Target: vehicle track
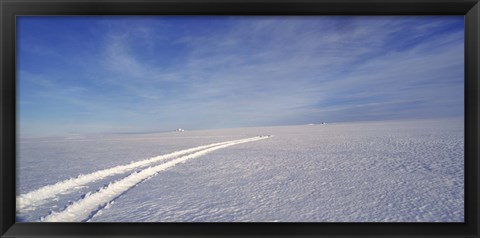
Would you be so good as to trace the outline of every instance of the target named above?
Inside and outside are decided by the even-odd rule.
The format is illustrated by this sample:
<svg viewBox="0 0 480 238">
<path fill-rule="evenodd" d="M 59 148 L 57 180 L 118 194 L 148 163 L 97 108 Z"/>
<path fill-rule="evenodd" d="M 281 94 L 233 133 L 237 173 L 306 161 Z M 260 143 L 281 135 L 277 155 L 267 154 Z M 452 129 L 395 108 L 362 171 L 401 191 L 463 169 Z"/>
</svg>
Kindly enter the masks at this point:
<svg viewBox="0 0 480 238">
<path fill-rule="evenodd" d="M 180 151 L 165 155 L 152 158 L 148 160 L 141 161 L 124 166 L 128 166 L 136 168 L 145 164 L 150 164 L 154 162 L 146 162 L 157 158 L 157 162 L 159 158 L 169 156 L 169 158 L 181 156 L 177 158 L 158 165 L 135 172 L 124 178 L 113 182 L 94 193 L 89 193 L 79 200 L 67 206 L 63 211 L 57 212 L 53 212 L 49 215 L 40 219 L 40 221 L 49 222 L 64 222 L 87 221 L 110 202 L 128 191 L 137 185 L 162 171 L 181 163 L 183 163 L 190 159 L 196 158 L 214 151 L 235 145 L 269 138 L 271 136 L 259 136 L 255 137 L 218 143 L 193 148 L 186 150 Z M 111 170 L 111 173 L 117 174 L 114 169 L 123 166 L 119 166 L 106 170 Z M 91 178 L 87 183 L 98 179 Z M 131 164 L 143 164 L 136 167 Z M 96 172 L 85 176 L 93 176 Z"/>
</svg>

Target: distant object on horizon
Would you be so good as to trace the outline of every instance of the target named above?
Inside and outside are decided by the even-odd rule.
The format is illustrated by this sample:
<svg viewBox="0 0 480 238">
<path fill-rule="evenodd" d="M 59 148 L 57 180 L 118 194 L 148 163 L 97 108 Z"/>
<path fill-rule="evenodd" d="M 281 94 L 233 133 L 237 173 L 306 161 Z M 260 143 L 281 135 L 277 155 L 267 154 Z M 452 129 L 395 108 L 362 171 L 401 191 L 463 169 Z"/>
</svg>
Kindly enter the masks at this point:
<svg viewBox="0 0 480 238">
<path fill-rule="evenodd" d="M 181 128 L 179 128 L 174 131 L 176 132 L 184 132 L 185 130 Z"/>
<path fill-rule="evenodd" d="M 315 125 L 325 125 L 328 123 L 324 122 L 322 122 L 318 124 L 312 123 L 306 125 L 312 126 Z"/>
</svg>

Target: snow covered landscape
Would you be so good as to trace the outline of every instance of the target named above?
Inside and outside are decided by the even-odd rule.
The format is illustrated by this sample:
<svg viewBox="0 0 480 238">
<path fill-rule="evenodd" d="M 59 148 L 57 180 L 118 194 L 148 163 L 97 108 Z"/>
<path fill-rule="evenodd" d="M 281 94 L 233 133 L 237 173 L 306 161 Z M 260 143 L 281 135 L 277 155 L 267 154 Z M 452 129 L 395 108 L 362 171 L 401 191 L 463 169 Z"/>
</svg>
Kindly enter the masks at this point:
<svg viewBox="0 0 480 238">
<path fill-rule="evenodd" d="M 205 130 L 186 130 L 181 133 L 173 132 L 142 134 L 123 134 L 25 139 L 17 142 L 17 221 L 22 222 L 83 222 L 322 222 L 464 222 L 464 132 L 463 117 L 450 119 L 408 120 L 313 124 L 287 126 Z"/>
<path fill-rule="evenodd" d="M 192 16 L 16 16 L 16 29 L 16 218 L 18 222 L 464 222 L 464 201 L 465 23 L 463 15 L 440 16 Z"/>
</svg>

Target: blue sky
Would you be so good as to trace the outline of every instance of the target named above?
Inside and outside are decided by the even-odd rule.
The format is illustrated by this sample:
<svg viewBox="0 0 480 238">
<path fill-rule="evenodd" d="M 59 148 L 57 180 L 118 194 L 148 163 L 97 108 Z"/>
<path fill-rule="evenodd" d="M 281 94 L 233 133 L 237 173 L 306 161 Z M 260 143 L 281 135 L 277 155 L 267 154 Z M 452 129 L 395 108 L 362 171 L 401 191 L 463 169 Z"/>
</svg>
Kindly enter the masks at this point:
<svg viewBox="0 0 480 238">
<path fill-rule="evenodd" d="M 17 18 L 17 122 L 21 138 L 76 134 L 168 131 L 178 128 L 199 129 L 304 124 L 308 123 L 455 117 L 463 117 L 464 89 L 463 16 L 357 16 L 263 17 L 243 16 L 165 16 L 159 17 L 41 16 L 37 17 L 23 16 Z"/>
</svg>

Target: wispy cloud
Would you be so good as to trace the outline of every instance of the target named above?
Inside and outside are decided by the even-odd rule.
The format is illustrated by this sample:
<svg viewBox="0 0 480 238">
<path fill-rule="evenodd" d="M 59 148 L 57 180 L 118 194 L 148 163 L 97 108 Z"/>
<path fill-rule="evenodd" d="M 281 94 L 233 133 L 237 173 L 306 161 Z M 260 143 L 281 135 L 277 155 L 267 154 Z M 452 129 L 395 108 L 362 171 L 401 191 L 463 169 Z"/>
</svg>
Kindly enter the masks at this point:
<svg viewBox="0 0 480 238">
<path fill-rule="evenodd" d="M 61 57 L 66 61 L 73 57 L 81 63 L 77 69 L 68 68 L 57 74 L 52 72 L 53 66 L 37 73 L 27 64 L 22 64 L 20 80 L 26 80 L 20 91 L 38 91 L 30 96 L 21 97 L 20 101 L 38 101 L 37 108 L 48 107 L 48 97 L 55 98 L 60 105 L 72 105 L 90 112 L 89 117 L 79 117 L 87 124 L 109 124 L 126 131 L 167 130 L 180 126 L 192 129 L 292 124 L 328 121 L 380 120 L 387 119 L 456 116 L 463 116 L 463 20 L 459 17 L 331 17 L 134 17 L 101 18 L 89 21 L 82 29 L 97 33 L 93 39 L 94 44 L 85 60 L 85 53 L 66 54 Z M 41 116 L 42 110 L 28 114 L 30 107 L 20 106 L 27 116 L 21 120 L 33 122 Z M 40 56 L 38 52 L 25 52 L 21 59 L 28 61 Z M 80 132 L 107 131 L 115 129 L 98 127 L 94 130 L 82 128 Z M 55 46 L 41 41 L 37 44 L 52 50 L 62 50 Z M 63 75 L 71 75 L 72 79 L 64 81 Z M 19 28 L 24 30 L 26 36 L 29 28 Z M 83 39 L 79 30 L 78 40 Z M 68 19 L 62 19 L 67 26 Z"/>
</svg>

